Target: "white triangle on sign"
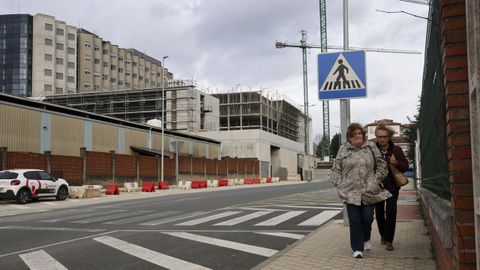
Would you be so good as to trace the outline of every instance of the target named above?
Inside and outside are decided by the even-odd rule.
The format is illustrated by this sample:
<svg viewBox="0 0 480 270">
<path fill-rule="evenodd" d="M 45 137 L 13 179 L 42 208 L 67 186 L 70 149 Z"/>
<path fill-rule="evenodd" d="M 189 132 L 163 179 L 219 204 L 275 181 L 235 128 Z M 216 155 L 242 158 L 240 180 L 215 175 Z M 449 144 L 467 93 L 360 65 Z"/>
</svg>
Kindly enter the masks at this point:
<svg viewBox="0 0 480 270">
<path fill-rule="evenodd" d="M 320 91 L 337 90 L 349 90 L 362 89 L 366 87 L 359 78 L 351 66 L 345 58 L 342 53 L 340 53 L 327 77 L 321 86 Z"/>
</svg>

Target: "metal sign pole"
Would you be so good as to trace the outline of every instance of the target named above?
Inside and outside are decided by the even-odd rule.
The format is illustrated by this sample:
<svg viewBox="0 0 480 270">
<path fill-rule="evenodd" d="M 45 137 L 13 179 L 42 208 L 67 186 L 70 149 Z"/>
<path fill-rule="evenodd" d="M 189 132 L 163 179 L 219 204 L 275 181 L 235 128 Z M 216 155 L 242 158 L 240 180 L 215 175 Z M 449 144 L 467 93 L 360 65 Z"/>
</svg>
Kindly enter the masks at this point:
<svg viewBox="0 0 480 270">
<path fill-rule="evenodd" d="M 340 99 L 340 113 L 341 135 L 341 142 L 345 144 L 346 140 L 347 128 L 350 123 L 350 99 Z M 344 29 L 344 51 L 349 51 L 348 26 L 348 0 L 343 0 L 343 17 L 344 21 L 343 25 Z M 348 216 L 346 208 L 346 205 L 344 205 L 343 210 L 343 215 L 344 225 L 348 226 L 349 224 Z"/>
</svg>

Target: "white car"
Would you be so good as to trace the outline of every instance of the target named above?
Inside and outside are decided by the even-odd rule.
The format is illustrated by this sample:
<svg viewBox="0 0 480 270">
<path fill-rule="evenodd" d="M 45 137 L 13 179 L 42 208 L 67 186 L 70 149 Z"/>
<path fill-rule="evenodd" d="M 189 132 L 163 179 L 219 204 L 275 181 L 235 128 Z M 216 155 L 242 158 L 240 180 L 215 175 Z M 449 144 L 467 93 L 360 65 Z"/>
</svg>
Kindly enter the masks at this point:
<svg viewBox="0 0 480 270">
<path fill-rule="evenodd" d="M 13 169 L 11 170 L 6 170 L 0 171 L 0 199 L 15 199 L 18 204 L 25 204 L 32 200 L 38 200 L 39 198 L 50 197 L 56 197 L 57 200 L 65 200 L 68 196 L 69 185 L 65 179 L 57 178 L 44 171 L 36 169 Z"/>
</svg>

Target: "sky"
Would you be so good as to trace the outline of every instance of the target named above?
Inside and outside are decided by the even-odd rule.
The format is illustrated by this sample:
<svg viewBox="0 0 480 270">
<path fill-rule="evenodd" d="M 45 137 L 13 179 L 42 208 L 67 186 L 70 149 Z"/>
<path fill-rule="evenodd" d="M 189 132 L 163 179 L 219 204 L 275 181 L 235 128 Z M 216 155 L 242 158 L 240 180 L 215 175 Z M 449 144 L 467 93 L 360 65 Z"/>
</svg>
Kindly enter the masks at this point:
<svg viewBox="0 0 480 270">
<path fill-rule="evenodd" d="M 244 0 L 240 1 L 224 0 L 56 0 L 0 0 L 0 14 L 48 14 L 71 25 L 83 28 L 122 48 L 135 48 L 159 60 L 168 55 L 165 65 L 176 79 L 193 79 L 204 88 L 212 92 L 263 90 L 263 95 L 276 98 L 284 96 L 298 105 L 304 104 L 303 89 L 302 52 L 299 48 L 275 49 L 275 41 L 299 44 L 302 30 L 307 32 L 307 44 L 320 45 L 319 0 Z M 428 6 L 394 0 L 349 0 L 348 33 L 350 47 L 375 48 L 418 51 L 422 54 L 401 54 L 366 52 L 367 98 L 351 99 L 350 121 L 367 124 L 379 119 L 387 118 L 404 124 L 416 114 L 421 93 L 427 20 L 401 13 L 387 14 L 376 10 L 403 11 L 424 17 L 428 17 Z M 322 133 L 322 103 L 318 98 L 317 59 L 320 49 L 308 49 L 308 69 L 309 109 L 312 120 L 312 137 Z M 327 37 L 329 46 L 343 46 L 343 0 L 327 0 Z M 330 105 L 330 122 L 331 136 L 340 130 L 340 109 L 338 100 L 331 100 Z"/>
</svg>

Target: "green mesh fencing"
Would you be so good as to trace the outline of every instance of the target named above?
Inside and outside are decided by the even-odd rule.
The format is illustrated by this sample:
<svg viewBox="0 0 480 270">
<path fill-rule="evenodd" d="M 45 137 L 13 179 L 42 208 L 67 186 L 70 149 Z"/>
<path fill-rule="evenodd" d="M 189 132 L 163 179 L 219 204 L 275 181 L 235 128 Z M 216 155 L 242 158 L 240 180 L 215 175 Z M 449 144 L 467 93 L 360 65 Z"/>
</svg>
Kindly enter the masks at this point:
<svg viewBox="0 0 480 270">
<path fill-rule="evenodd" d="M 422 181 L 422 186 L 443 198 L 449 200 L 451 195 L 450 185 L 448 178 L 448 163 L 446 133 L 446 102 L 443 81 L 440 28 L 439 24 L 440 18 L 440 9 L 438 1 L 431 1 L 427 32 L 424 73 L 422 90 L 419 113 L 420 146 Z"/>
</svg>

